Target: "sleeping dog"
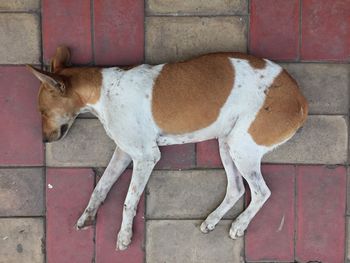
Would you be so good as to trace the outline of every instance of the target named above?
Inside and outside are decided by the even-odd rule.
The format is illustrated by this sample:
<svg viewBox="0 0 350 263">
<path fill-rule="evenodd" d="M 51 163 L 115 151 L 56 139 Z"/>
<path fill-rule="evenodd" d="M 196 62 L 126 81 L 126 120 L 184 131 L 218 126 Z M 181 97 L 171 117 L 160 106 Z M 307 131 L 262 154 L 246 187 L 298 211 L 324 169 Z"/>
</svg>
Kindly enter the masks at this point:
<svg viewBox="0 0 350 263">
<path fill-rule="evenodd" d="M 260 166 L 263 155 L 290 139 L 306 120 L 308 112 L 308 104 L 294 79 L 278 65 L 268 60 L 240 53 L 218 53 L 203 55 L 187 61 L 152 66 L 145 64 L 126 69 L 116 67 L 108 68 L 85 67 L 85 68 L 67 67 L 70 61 L 70 50 L 62 45 L 57 50 L 51 62 L 51 71 L 47 72 L 28 66 L 29 70 L 41 81 L 39 93 L 39 109 L 42 116 L 44 142 L 50 142 L 58 140 L 65 136 L 78 114 L 85 112 L 90 112 L 97 116 L 103 125 L 108 135 L 118 145 L 108 166 L 93 192 L 86 208 L 77 222 L 77 228 L 81 229 L 92 224 L 98 209 L 112 186 L 129 164 L 133 161 L 133 174 L 124 205 L 122 224 L 118 235 L 116 249 L 125 250 L 131 242 L 133 220 L 139 200 L 155 165 L 161 157 L 158 146 L 198 142 L 214 138 L 218 139 L 221 159 L 227 175 L 227 190 L 223 202 L 205 219 L 200 228 L 203 233 L 211 231 L 225 214 L 239 199 L 244 193 L 243 177 L 251 188 L 251 203 L 233 222 L 229 234 L 234 239 L 243 235 L 249 223 L 269 197 L 271 193 L 262 176 Z"/>
</svg>

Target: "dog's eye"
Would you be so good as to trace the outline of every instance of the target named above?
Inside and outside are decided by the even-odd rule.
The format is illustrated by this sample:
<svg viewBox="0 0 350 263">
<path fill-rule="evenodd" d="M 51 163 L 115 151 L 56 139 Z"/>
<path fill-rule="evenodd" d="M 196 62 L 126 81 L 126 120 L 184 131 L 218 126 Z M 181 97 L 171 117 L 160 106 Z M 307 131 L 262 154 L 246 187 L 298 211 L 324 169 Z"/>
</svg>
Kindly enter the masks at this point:
<svg viewBox="0 0 350 263">
<path fill-rule="evenodd" d="M 44 110 L 39 110 L 42 116 L 47 117 L 47 112 Z"/>
</svg>

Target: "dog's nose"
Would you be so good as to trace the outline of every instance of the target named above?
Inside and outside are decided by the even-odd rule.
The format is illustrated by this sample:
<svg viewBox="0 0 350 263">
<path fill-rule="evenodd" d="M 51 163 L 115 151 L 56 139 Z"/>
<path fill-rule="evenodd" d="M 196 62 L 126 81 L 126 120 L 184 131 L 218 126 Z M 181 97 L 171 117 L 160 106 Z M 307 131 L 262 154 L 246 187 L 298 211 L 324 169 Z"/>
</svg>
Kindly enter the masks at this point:
<svg viewBox="0 0 350 263">
<path fill-rule="evenodd" d="M 48 141 L 48 140 L 45 136 L 43 139 L 43 143 L 47 143 Z"/>
</svg>

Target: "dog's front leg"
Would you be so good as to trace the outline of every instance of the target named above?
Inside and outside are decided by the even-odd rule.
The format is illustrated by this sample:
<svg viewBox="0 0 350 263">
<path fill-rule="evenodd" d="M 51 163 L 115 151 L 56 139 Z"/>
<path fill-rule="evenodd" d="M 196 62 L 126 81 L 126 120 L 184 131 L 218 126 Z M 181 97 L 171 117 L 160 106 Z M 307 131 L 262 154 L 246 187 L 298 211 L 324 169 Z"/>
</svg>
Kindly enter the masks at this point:
<svg viewBox="0 0 350 263">
<path fill-rule="evenodd" d="M 81 216 L 78 220 L 77 224 L 77 228 L 81 229 L 88 226 L 93 224 L 98 209 L 101 204 L 105 199 L 108 193 L 113 185 L 117 180 L 122 173 L 130 163 L 131 159 L 129 155 L 117 147 L 103 175 L 99 181 L 92 194 L 89 201 L 88 205 Z"/>
<path fill-rule="evenodd" d="M 132 232 L 132 227 L 133 219 L 136 213 L 137 205 L 147 183 L 155 164 L 158 160 L 150 160 L 135 161 L 134 159 L 133 166 L 134 164 L 132 177 L 128 191 L 125 201 L 123 211 L 123 217 L 121 226 L 120 230 L 118 234 L 116 248 L 118 250 L 125 250 L 131 242 Z"/>
</svg>

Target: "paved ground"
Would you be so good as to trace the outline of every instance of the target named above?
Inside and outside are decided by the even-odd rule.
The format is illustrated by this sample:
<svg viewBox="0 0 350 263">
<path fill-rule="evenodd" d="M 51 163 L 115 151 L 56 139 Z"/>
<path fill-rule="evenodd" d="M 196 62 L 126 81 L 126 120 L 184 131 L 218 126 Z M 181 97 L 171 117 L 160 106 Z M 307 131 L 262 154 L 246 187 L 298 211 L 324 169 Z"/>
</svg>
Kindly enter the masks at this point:
<svg viewBox="0 0 350 263">
<path fill-rule="evenodd" d="M 0 263 L 53 263 L 72 262 L 76 263 L 97 262 L 159 263 L 294 262 L 314 261 L 326 263 L 350 262 L 350 255 L 346 255 L 346 224 L 350 209 L 346 210 L 347 191 L 349 94 L 350 74 L 350 0 L 249 0 L 196 0 L 192 1 L 166 0 L 129 1 L 125 0 L 42 0 L 0 1 L 0 124 Z M 199 223 L 222 199 L 225 187 L 225 178 L 218 155 L 217 144 L 213 141 L 181 146 L 163 147 L 163 157 L 153 175 L 139 208 L 135 224 L 135 234 L 131 248 L 125 252 L 114 251 L 116 235 L 121 219 L 121 210 L 130 177 L 130 171 L 117 183 L 99 213 L 96 226 L 86 231 L 78 232 L 74 230 L 75 221 L 84 209 L 95 183 L 109 159 L 114 147 L 97 120 L 86 115 L 78 119 L 67 138 L 57 143 L 42 145 L 40 118 L 36 110 L 36 96 L 39 83 L 25 69 L 23 64 L 46 65 L 58 44 L 65 44 L 72 48 L 74 65 L 121 65 L 145 62 L 154 63 L 177 60 L 212 51 L 242 51 L 273 59 L 285 66 L 298 81 L 310 102 L 310 116 L 306 125 L 291 141 L 266 157 L 263 173 L 272 191 L 272 197 L 251 224 L 245 237 L 236 241 L 228 239 L 229 224 L 246 203 L 242 199 L 211 234 L 205 235 L 199 232 Z"/>
</svg>

